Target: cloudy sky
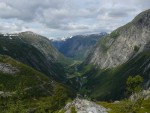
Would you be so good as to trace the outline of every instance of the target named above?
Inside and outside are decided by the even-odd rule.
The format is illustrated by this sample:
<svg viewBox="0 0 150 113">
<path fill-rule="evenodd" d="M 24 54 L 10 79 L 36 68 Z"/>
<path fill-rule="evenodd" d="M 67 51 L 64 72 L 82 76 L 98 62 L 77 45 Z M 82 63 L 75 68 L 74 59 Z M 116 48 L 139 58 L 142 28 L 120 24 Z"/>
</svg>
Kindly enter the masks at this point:
<svg viewBox="0 0 150 113">
<path fill-rule="evenodd" d="M 80 34 L 85 34 L 105 32 L 110 32 L 120 26 L 130 21 L 140 12 L 150 8 L 150 0 L 0 0 L 0 32 L 3 33 L 10 32 L 8 33 L 17 32 L 28 31 L 32 31 L 50 38 L 54 37 L 55 38 L 60 38 L 73 35 Z"/>
</svg>

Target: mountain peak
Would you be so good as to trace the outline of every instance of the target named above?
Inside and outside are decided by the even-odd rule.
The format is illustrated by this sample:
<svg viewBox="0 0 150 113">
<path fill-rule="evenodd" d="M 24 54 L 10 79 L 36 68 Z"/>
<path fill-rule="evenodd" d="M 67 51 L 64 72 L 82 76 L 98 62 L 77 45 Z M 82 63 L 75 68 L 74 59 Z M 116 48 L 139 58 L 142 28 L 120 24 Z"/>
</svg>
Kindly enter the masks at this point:
<svg viewBox="0 0 150 113">
<path fill-rule="evenodd" d="M 18 34 L 22 34 L 25 35 L 23 34 L 27 35 L 38 36 L 40 35 L 31 31 L 24 31 L 26 32 L 22 32 Z"/>
<path fill-rule="evenodd" d="M 135 23 L 140 24 L 144 24 L 145 23 L 146 25 L 148 21 L 149 23 L 150 15 L 150 9 L 147 10 L 142 12 L 135 17 L 132 22 Z"/>
<path fill-rule="evenodd" d="M 26 32 L 21 32 L 23 33 L 32 34 L 36 34 L 34 32 L 30 31 L 24 31 Z"/>
</svg>

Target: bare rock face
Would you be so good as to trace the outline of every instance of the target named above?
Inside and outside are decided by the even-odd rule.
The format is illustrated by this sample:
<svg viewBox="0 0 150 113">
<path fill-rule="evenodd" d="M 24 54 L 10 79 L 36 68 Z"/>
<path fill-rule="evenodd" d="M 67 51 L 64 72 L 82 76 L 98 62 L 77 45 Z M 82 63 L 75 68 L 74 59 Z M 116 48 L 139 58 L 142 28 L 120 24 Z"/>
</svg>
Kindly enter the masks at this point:
<svg viewBox="0 0 150 113">
<path fill-rule="evenodd" d="M 144 90 L 138 93 L 132 94 L 129 99 L 132 101 L 139 100 L 137 99 L 144 98 L 142 99 L 146 100 L 150 98 L 150 88 L 146 89 L 148 90 Z"/>
<path fill-rule="evenodd" d="M 150 10 L 146 10 L 148 11 L 143 12 L 133 19 L 133 21 L 122 27 L 121 27 L 114 31 L 108 36 L 107 36 L 100 41 L 97 45 L 94 52 L 91 53 L 86 62 L 91 63 L 101 68 L 112 68 L 122 64 L 139 53 L 144 50 L 146 50 L 145 46 L 150 42 Z"/>
<path fill-rule="evenodd" d="M 18 69 L 14 67 L 10 64 L 4 63 L 0 63 L 0 71 L 3 73 L 10 74 L 14 74 L 20 71 L 18 70 L 20 69 Z"/>
<path fill-rule="evenodd" d="M 75 107 L 75 108 L 77 112 L 78 113 L 107 113 L 107 109 L 101 106 L 96 104 L 96 103 L 83 99 L 80 99 L 78 98 L 76 99 L 72 102 L 67 104 L 65 107 L 66 112 L 64 113 L 71 113 L 71 109 L 70 111 L 71 107 Z"/>
</svg>

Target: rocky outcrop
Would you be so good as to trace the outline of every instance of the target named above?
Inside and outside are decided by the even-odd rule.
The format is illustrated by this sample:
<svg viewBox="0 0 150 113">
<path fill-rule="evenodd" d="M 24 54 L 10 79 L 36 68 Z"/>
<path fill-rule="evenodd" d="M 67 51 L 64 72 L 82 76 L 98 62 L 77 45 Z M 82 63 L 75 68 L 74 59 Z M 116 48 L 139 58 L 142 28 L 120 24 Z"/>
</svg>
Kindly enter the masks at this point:
<svg viewBox="0 0 150 113">
<path fill-rule="evenodd" d="M 10 64 L 4 63 L 0 63 L 0 71 L 3 73 L 10 74 L 14 74 L 20 71 L 18 70 L 20 69 L 18 69 L 14 67 Z"/>
<path fill-rule="evenodd" d="M 85 99 L 81 99 L 77 98 L 72 102 L 67 104 L 64 109 L 65 109 L 66 112 L 64 113 L 71 113 L 71 107 L 75 107 L 76 112 L 79 113 L 107 113 L 107 109 L 101 106 L 96 104 L 96 103 L 89 101 Z"/>
<path fill-rule="evenodd" d="M 4 97 L 3 98 L 12 96 L 13 93 L 9 92 L 0 91 L 0 97 Z"/>
<path fill-rule="evenodd" d="M 144 98 L 142 99 L 146 100 L 150 98 L 150 87 L 149 89 L 141 91 L 142 92 L 136 93 L 131 95 L 129 99 L 132 101 L 138 100 L 140 98 Z"/>
<path fill-rule="evenodd" d="M 147 44 L 150 42 L 150 10 L 146 10 L 148 11 L 143 12 L 133 19 L 133 21 L 124 26 L 119 28 L 111 33 L 110 35 L 103 38 L 97 45 L 94 52 L 91 52 L 91 53 L 86 61 L 88 64 L 91 63 L 103 69 L 104 68 L 111 68 L 115 67 L 124 63 L 142 51 L 146 49 L 145 46 Z"/>
</svg>

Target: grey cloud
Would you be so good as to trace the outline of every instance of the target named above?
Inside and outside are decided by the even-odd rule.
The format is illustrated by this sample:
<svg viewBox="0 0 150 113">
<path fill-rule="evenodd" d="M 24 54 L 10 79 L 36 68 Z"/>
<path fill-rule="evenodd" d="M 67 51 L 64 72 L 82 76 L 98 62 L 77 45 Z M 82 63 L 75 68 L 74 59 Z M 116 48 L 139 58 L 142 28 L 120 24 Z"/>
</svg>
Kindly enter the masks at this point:
<svg viewBox="0 0 150 113">
<path fill-rule="evenodd" d="M 86 19 L 92 19 L 96 17 L 96 13 L 94 13 L 94 11 L 90 9 L 69 9 L 71 10 L 67 9 L 56 9 L 48 8 L 50 9 L 46 9 L 40 14 L 42 15 L 38 15 L 39 19 L 42 23 L 44 23 L 49 27 L 56 29 L 64 29 L 68 30 L 70 29 L 74 30 L 79 28 L 84 29 L 86 28 L 86 25 L 82 25 L 82 28 L 79 24 L 78 21 Z M 74 23 L 74 26 L 70 24 Z M 76 24 L 76 28 L 75 26 Z M 78 28 L 77 26 L 78 24 Z"/>
<path fill-rule="evenodd" d="M 112 10 L 107 14 L 111 17 L 116 17 L 114 18 L 119 17 L 128 17 L 131 13 L 135 11 L 135 9 L 122 9 L 120 10 L 116 9 L 118 10 L 114 9 L 116 10 Z"/>
<path fill-rule="evenodd" d="M 132 8 L 120 8 L 113 7 L 109 8 L 103 8 L 99 10 L 99 14 L 101 14 L 97 16 L 107 16 L 107 18 L 116 18 L 129 17 L 132 13 L 136 11 L 136 9 Z"/>
<path fill-rule="evenodd" d="M 79 24 L 75 24 L 69 23 L 71 24 L 63 25 L 62 24 L 61 29 L 64 30 L 70 30 L 68 31 L 73 30 L 87 30 L 91 27 L 90 26 L 82 24 L 83 25 Z"/>
<path fill-rule="evenodd" d="M 9 24 L 7 21 L 12 18 L 15 19 L 22 21 L 20 24 L 15 23 L 12 27 L 7 27 L 10 28 L 12 32 L 14 27 L 14 31 L 27 30 L 33 30 L 33 31 L 45 33 L 47 35 L 55 35 L 56 37 L 56 34 L 63 35 L 69 34 L 86 33 L 90 32 L 111 31 L 117 27 L 126 23 L 131 20 L 135 16 L 142 11 L 149 8 L 150 4 L 150 0 L 124 0 L 126 1 L 114 0 L 80 0 L 0 0 L 0 18 L 6 19 L 5 20 L 5 22 Z M 2 31 L 10 31 L 5 27 L 0 29 L 0 30 L 5 29 Z M 40 24 L 40 27 L 35 27 L 34 24 Z M 4 23 L 0 22 L 0 25 L 4 26 Z"/>
<path fill-rule="evenodd" d="M 5 32 L 9 30 L 9 34 L 10 33 L 18 32 L 22 30 L 22 26 L 19 26 L 15 24 L 4 24 L 6 25 L 2 24 L 4 25 L 0 24 L 0 29 L 1 33 L 7 33 Z"/>
<path fill-rule="evenodd" d="M 6 9 L 2 10 L 1 6 L 0 8 L 2 11 L 1 10 L 0 16 L 3 18 L 17 18 L 22 20 L 27 21 L 35 19 L 40 10 L 43 10 L 49 7 L 54 8 L 61 8 L 61 7 L 63 3 L 63 1 L 61 0 L 29 0 L 31 1 L 27 0 L 10 0 L 8 1 L 4 0 L 0 0 L 0 4 L 5 4 L 5 8 Z M 2 12 L 3 10 L 3 12 L 7 11 L 10 13 L 5 13 L 5 16 Z"/>
<path fill-rule="evenodd" d="M 18 16 L 20 12 L 14 8 L 6 4 L 7 3 L 1 3 L 0 1 L 0 17 L 5 18 L 10 18 L 17 17 Z"/>
</svg>

